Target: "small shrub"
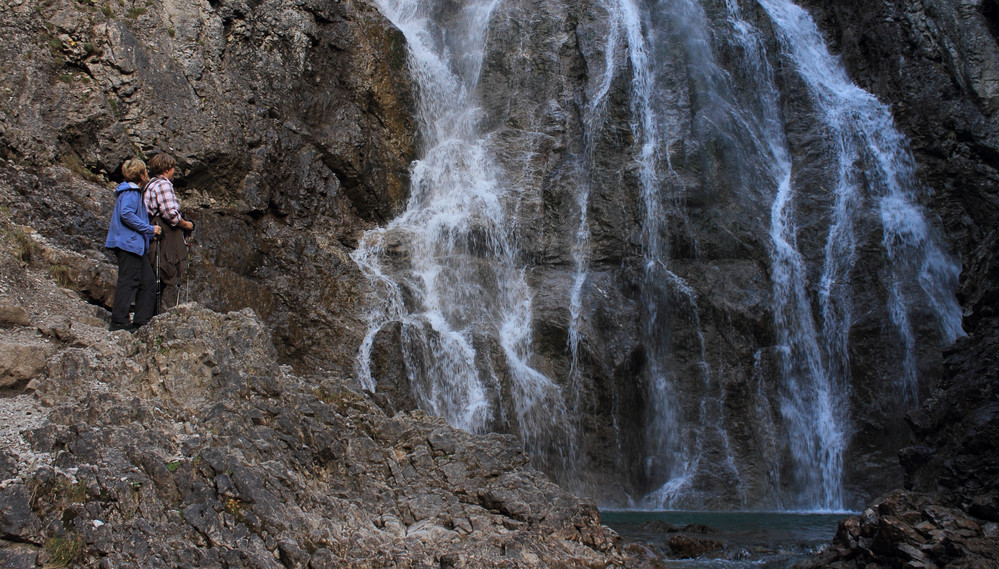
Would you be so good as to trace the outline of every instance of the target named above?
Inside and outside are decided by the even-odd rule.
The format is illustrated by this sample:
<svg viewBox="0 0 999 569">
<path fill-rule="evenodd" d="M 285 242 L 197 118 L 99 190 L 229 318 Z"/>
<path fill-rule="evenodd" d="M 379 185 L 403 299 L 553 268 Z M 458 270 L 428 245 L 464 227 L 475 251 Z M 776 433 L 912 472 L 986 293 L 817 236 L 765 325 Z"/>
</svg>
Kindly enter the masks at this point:
<svg viewBox="0 0 999 569">
<path fill-rule="evenodd" d="M 60 264 L 54 264 L 49 267 L 49 272 L 59 286 L 66 288 L 70 288 L 73 283 L 72 276 L 72 271 L 68 266 Z"/>
<path fill-rule="evenodd" d="M 78 535 L 73 534 L 67 537 L 53 536 L 47 540 L 44 547 L 50 558 L 50 564 L 54 567 L 68 567 L 79 561 L 82 556 L 84 548 L 84 542 Z"/>
<path fill-rule="evenodd" d="M 84 50 L 88 56 L 94 56 L 99 57 L 103 55 L 103 50 L 93 43 L 89 42 L 84 44 Z"/>
<path fill-rule="evenodd" d="M 50 50 L 54 55 L 62 51 L 64 47 L 62 41 L 57 38 L 51 38 L 48 42 L 48 46 Z"/>
<path fill-rule="evenodd" d="M 111 19 L 113 15 L 113 10 L 111 6 L 109 5 L 105 5 L 100 8 L 101 12 L 106 18 Z"/>
<path fill-rule="evenodd" d="M 62 165 L 69 169 L 74 175 L 98 184 L 102 184 L 106 181 L 102 177 L 89 170 L 80 156 L 74 153 L 71 153 L 60 156 L 59 161 Z"/>
</svg>

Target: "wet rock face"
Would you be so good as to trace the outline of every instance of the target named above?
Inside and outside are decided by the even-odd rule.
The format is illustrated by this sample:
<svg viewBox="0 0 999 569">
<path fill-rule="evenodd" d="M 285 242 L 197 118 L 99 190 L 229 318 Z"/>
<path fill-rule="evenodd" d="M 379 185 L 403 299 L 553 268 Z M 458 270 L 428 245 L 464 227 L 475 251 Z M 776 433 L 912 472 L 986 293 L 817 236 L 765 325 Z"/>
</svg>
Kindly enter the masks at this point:
<svg viewBox="0 0 999 569">
<path fill-rule="evenodd" d="M 896 122 L 910 139 L 922 179 L 935 191 L 928 205 L 942 220 L 949 241 L 962 259 L 961 298 L 965 311 L 965 330 L 972 333 L 981 320 L 995 315 L 996 273 L 994 257 L 998 210 L 995 197 L 999 192 L 999 59 L 995 2 L 892 1 L 843 3 L 808 0 L 802 3 L 809 7 L 856 82 L 891 105 Z"/>
<path fill-rule="evenodd" d="M 916 436 L 915 443 L 900 452 L 901 465 L 906 469 L 906 488 L 937 494 L 942 502 L 992 521 L 999 521 L 996 507 L 999 502 L 999 478 L 995 475 L 999 467 L 999 408 L 994 395 L 999 392 L 998 356 L 999 352 L 999 322 L 983 321 L 973 336 L 959 341 L 947 354 L 945 375 L 930 398 L 917 410 L 909 414 L 908 421 Z"/>
<path fill-rule="evenodd" d="M 656 94 L 671 131 L 667 149 L 672 168 L 661 191 L 677 195 L 662 213 L 664 239 L 672 282 L 643 283 L 642 229 L 646 227 L 632 123 L 636 119 L 627 53 L 609 58 L 605 39 L 611 18 L 605 7 L 587 2 L 507 2 L 491 23 L 480 88 L 493 153 L 518 194 L 518 237 L 534 291 L 534 343 L 540 371 L 583 393 L 574 404 L 593 479 L 581 481 L 581 492 L 595 491 L 610 501 L 646 493 L 664 482 L 641 466 L 649 456 L 650 388 L 647 382 L 650 362 L 657 357 L 669 367 L 676 386 L 676 411 L 685 425 L 709 425 L 721 435 L 704 434 L 704 456 L 712 457 L 694 482 L 697 507 L 779 507 L 754 500 L 792 490 L 793 468 L 782 432 L 778 333 L 774 328 L 770 219 L 773 196 L 750 152 L 724 130 L 727 117 L 717 97 L 704 91 L 705 73 L 675 27 L 662 26 L 654 50 L 674 66 L 660 70 L 669 92 Z M 883 387 L 883 378 L 895 375 L 899 358 L 890 330 L 885 288 L 877 273 L 884 262 L 879 226 L 871 216 L 857 220 L 856 268 L 848 276 L 854 291 L 845 377 L 850 377 L 851 443 L 844 456 L 847 502 L 858 505 L 902 482 L 895 452 L 910 441 L 897 393 Z M 801 256 L 811 263 L 825 255 L 837 174 L 832 162 L 821 158 L 836 151 L 827 130 L 816 118 L 808 88 L 772 50 L 789 148 L 795 155 L 793 178 Z M 569 379 L 574 363 L 568 349 L 570 317 L 568 302 L 576 268 L 573 249 L 583 212 L 588 232 L 587 279 L 582 289 L 577 364 L 585 377 L 580 388 Z M 922 392 L 941 369 L 941 342 L 928 314 L 914 314 Z M 750 73 L 731 64 L 741 54 L 728 43 L 715 55 L 728 67 L 735 91 L 752 88 Z M 743 6 L 745 18 L 759 26 L 764 44 L 778 44 L 759 6 Z M 951 90 L 955 106 L 939 110 L 941 117 L 975 109 L 969 91 Z M 702 2 L 706 16 L 720 22 L 721 3 Z M 955 208 L 955 202 L 933 199 L 934 215 Z M 608 64 L 622 68 L 607 85 L 602 83 Z M 920 163 L 927 186 L 942 179 Z M 587 188 L 586 212 L 579 211 L 577 197 L 582 186 Z M 913 64 L 925 75 L 935 63 L 924 59 Z M 813 264 L 808 277 L 814 287 L 822 268 Z M 650 296 L 660 305 L 655 320 L 649 317 Z M 628 464 L 626 476 L 609 465 Z M 946 135 L 932 130 L 925 138 Z"/>
<path fill-rule="evenodd" d="M 390 218 L 404 204 L 413 139 L 409 108 L 412 103 L 401 38 L 369 2 L 159 2 L 137 7 L 70 2 L 40 3 L 19 0 L 0 7 L 0 27 L 10 40 L 0 49 L 4 89 L 0 103 L 0 153 L 6 169 L 15 164 L 29 169 L 6 178 L 18 196 L 6 203 L 18 220 L 78 251 L 101 250 L 113 193 L 99 188 L 127 157 L 167 150 L 180 161 L 176 181 L 185 214 L 198 224 L 192 249 L 189 297 L 220 309 L 252 307 L 269 320 L 284 357 L 304 364 L 349 367 L 344 358 L 328 357 L 339 345 L 333 335 L 356 343 L 358 274 L 347 257 L 361 227 Z M 55 176 L 33 170 L 55 164 L 67 168 Z M 95 301 L 107 304 L 107 293 L 89 292 Z"/>
<path fill-rule="evenodd" d="M 999 378 L 999 363 L 995 357 L 999 321 L 995 317 L 996 298 L 999 293 L 996 252 L 999 181 L 999 107 L 996 99 L 997 43 L 995 2 L 863 2 L 849 3 L 807 2 L 856 80 L 893 106 L 894 118 L 909 137 L 923 178 L 936 191 L 928 205 L 940 217 L 952 245 L 962 258 L 960 297 L 965 314 L 964 325 L 969 335 L 947 351 L 942 371 L 924 404 L 906 418 L 915 436 L 899 454 L 907 488 L 930 493 L 947 505 L 992 522 L 997 491 L 996 444 L 999 422 L 994 400 Z"/>
</svg>

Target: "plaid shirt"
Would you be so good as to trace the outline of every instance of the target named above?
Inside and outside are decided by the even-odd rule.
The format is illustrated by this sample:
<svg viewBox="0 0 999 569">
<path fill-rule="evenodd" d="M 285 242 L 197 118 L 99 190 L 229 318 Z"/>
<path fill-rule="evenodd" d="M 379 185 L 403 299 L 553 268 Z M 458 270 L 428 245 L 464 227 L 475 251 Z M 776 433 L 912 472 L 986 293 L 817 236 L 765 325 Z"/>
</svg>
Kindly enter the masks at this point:
<svg viewBox="0 0 999 569">
<path fill-rule="evenodd" d="M 180 212 L 180 205 L 174 192 L 172 183 L 165 178 L 155 177 L 147 184 L 143 196 L 144 203 L 151 217 L 159 216 L 166 220 L 171 226 L 177 226 L 182 219 Z"/>
</svg>

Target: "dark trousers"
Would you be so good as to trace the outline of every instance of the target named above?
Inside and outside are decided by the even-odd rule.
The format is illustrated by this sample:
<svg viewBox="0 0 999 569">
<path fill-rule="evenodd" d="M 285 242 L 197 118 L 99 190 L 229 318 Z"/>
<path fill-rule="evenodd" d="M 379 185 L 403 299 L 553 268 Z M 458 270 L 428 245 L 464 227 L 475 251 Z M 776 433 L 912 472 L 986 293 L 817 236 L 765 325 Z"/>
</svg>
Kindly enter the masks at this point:
<svg viewBox="0 0 999 569">
<path fill-rule="evenodd" d="M 152 221 L 161 227 L 161 236 L 156 242 L 153 255 L 157 256 L 156 262 L 158 266 L 160 285 L 160 299 L 157 313 L 164 312 L 177 305 L 179 301 L 179 293 L 181 282 L 184 278 L 186 273 L 185 260 L 188 252 L 183 230 L 169 225 L 165 220 L 158 216 Z"/>
<path fill-rule="evenodd" d="M 116 248 L 115 252 L 118 259 L 118 276 L 115 291 L 111 316 L 112 328 L 124 328 L 129 326 L 129 312 L 134 297 L 135 303 L 135 313 L 132 323 L 136 326 L 140 326 L 146 323 L 152 318 L 156 305 L 156 278 L 153 270 L 146 256 L 142 256 Z"/>
</svg>

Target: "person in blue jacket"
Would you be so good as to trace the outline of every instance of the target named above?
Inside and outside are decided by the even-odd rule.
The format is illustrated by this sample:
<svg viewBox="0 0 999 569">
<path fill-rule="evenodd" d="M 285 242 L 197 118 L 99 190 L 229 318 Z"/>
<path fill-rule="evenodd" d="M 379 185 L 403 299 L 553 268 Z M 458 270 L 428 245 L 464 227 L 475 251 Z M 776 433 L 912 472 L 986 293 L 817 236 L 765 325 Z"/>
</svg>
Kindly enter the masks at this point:
<svg viewBox="0 0 999 569">
<path fill-rule="evenodd" d="M 125 180 L 116 189 L 116 205 L 111 219 L 105 246 L 113 250 L 118 259 L 118 274 L 112 307 L 110 330 L 134 330 L 148 322 L 154 314 L 156 306 L 156 277 L 147 255 L 151 239 L 160 233 L 160 228 L 150 223 L 147 211 L 142 198 L 142 187 L 148 180 L 145 162 L 138 159 L 128 159 L 121 168 Z M 134 297 L 135 311 L 133 320 L 129 322 L 129 312 Z"/>
</svg>

